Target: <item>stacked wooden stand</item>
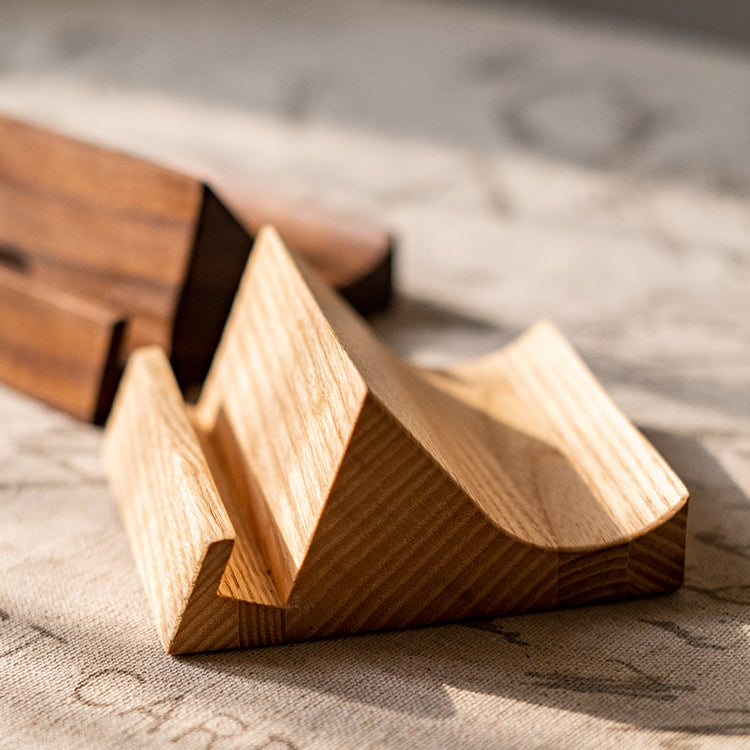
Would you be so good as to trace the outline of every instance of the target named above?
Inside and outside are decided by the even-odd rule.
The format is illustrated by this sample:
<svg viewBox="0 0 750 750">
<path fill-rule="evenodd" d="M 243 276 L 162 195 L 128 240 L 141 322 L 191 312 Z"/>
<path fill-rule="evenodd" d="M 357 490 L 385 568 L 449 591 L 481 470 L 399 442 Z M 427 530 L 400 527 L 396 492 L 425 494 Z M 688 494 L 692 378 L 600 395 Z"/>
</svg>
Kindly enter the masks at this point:
<svg viewBox="0 0 750 750">
<path fill-rule="evenodd" d="M 252 646 L 546 608 L 667 591 L 681 585 L 688 492 L 673 472 L 609 400 L 561 335 L 549 325 L 538 326 L 504 349 L 484 359 L 442 372 L 417 371 L 383 346 L 354 312 L 287 251 L 274 230 L 259 234 L 198 404 L 186 406 L 162 348 L 138 348 L 131 357 L 107 427 L 105 457 L 164 647 L 170 654 Z"/>
</svg>

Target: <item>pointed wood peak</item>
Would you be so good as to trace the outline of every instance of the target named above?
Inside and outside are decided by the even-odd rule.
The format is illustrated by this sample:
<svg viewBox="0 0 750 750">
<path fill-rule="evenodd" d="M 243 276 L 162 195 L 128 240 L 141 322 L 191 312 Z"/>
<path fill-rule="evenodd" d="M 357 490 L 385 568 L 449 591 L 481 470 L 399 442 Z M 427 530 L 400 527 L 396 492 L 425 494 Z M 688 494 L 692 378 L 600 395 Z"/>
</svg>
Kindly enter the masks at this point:
<svg viewBox="0 0 750 750">
<path fill-rule="evenodd" d="M 380 342 L 370 327 L 302 263 L 292 259 L 273 230 L 261 236 L 258 257 L 266 250 L 283 265 L 293 265 L 311 294 L 323 320 L 361 378 L 369 394 L 410 434 L 499 529 L 516 539 L 542 548 L 575 550 L 602 547 L 632 539 L 679 511 L 688 492 L 662 459 L 616 408 L 559 331 L 549 323 L 538 324 L 513 344 L 496 353 L 439 374 L 421 373 Z"/>
<path fill-rule="evenodd" d="M 238 519 L 245 518 L 259 531 L 261 556 L 268 560 L 272 578 L 282 599 L 288 594 L 308 547 L 367 392 L 363 378 L 347 354 L 296 265 L 274 230 L 266 229 L 260 233 L 238 291 L 219 347 L 195 412 L 197 422 L 222 464 L 221 470 L 233 477 Z M 247 540 L 255 534 L 248 530 Z"/>
</svg>

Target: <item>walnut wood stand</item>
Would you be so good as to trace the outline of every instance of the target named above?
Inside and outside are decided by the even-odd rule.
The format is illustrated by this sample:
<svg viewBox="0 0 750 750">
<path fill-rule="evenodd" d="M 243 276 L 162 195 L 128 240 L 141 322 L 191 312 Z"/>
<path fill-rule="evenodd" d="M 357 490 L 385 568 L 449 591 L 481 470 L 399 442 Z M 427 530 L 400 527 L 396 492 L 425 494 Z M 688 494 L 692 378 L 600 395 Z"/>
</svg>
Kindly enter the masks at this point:
<svg viewBox="0 0 750 750">
<path fill-rule="evenodd" d="M 682 583 L 687 505 L 687 490 L 654 449 L 615 407 L 558 331 L 541 324 L 501 351 L 480 360 L 442 372 L 419 371 L 393 355 L 347 305 L 289 253 L 271 229 L 260 233 L 201 396 L 195 408 L 184 404 L 164 352 L 154 347 L 137 350 L 130 360 L 106 429 L 105 460 L 165 650 L 174 653 L 248 647 L 667 592 Z"/>
</svg>

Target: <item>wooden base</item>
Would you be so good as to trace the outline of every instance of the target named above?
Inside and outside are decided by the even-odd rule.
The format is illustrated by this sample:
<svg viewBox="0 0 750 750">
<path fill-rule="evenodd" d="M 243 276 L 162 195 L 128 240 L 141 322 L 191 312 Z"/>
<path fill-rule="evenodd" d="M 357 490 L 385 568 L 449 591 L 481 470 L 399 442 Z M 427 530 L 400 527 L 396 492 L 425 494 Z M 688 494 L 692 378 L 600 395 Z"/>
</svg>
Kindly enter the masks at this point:
<svg viewBox="0 0 750 750">
<path fill-rule="evenodd" d="M 664 461 L 616 408 L 559 333 L 549 325 L 539 325 L 505 349 L 479 361 L 441 372 L 419 371 L 396 357 L 340 299 L 288 253 L 273 229 L 259 235 L 198 405 L 185 407 L 164 353 L 154 348 L 136 351 L 128 366 L 107 427 L 105 457 L 165 650 L 174 653 L 255 646 L 665 592 L 682 584 L 688 492 Z"/>
<path fill-rule="evenodd" d="M 0 321 L 0 379 L 83 419 L 100 420 L 107 416 L 112 362 L 103 351 L 114 351 L 114 365 L 121 367 L 135 346 L 158 345 L 167 352 L 181 387 L 186 388 L 200 383 L 208 370 L 252 246 L 252 236 L 203 181 L 135 158 L 59 136 L 0 116 L 0 315 L 16 320 L 20 295 L 33 301 L 23 311 L 23 326 L 14 330 Z M 253 221 L 270 217 L 294 238 L 298 251 L 306 255 L 366 313 L 388 303 L 391 292 L 392 240 L 388 233 L 374 226 L 336 217 L 296 203 L 243 192 L 233 183 L 220 180 L 222 191 Z M 74 344 L 77 349 L 61 357 L 57 330 L 75 325 Z M 72 296 L 81 300 L 75 324 L 68 313 Z M 83 340 L 96 328 L 97 344 L 90 350 Z M 39 303 L 39 289 L 46 289 L 47 302 Z M 123 323 L 114 336 L 112 320 Z M 106 342 L 99 339 L 109 330 L 113 333 Z M 57 313 L 66 321 L 58 323 L 53 319 Z"/>
</svg>

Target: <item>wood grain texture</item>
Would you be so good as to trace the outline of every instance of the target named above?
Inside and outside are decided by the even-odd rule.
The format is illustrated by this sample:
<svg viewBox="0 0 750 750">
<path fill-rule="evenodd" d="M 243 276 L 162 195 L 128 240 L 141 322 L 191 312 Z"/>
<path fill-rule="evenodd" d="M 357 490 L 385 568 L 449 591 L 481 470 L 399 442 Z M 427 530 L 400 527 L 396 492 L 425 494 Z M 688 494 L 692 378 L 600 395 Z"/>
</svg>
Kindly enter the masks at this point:
<svg viewBox="0 0 750 750">
<path fill-rule="evenodd" d="M 221 504 L 232 522 L 234 546 L 214 595 L 217 610 L 239 601 L 236 644 L 252 646 L 546 608 L 670 590 L 680 585 L 683 571 L 687 491 L 674 473 L 609 400 L 585 366 L 552 325 L 539 325 L 495 355 L 442 372 L 420 371 L 393 355 L 349 308 L 302 263 L 294 261 L 273 229 L 260 233 L 199 402 L 181 429 L 203 447 L 202 482 L 217 488 L 211 504 Z M 138 395 L 144 384 L 133 378 L 122 385 L 120 413 L 108 427 L 108 460 L 117 477 L 115 488 L 127 518 L 148 485 L 130 485 L 133 461 L 156 465 L 182 446 L 137 428 L 166 407 Z M 159 498 L 153 512 L 167 512 L 186 489 L 162 478 L 150 488 Z M 224 628 L 213 645 L 202 637 L 202 648 L 225 648 L 230 639 Z M 129 528 L 138 555 L 139 535 L 152 532 L 131 522 Z M 119 466 L 118 450 L 127 443 L 129 469 Z M 201 622 L 211 621 L 209 598 L 202 599 Z M 186 517 L 183 506 L 174 516 L 181 523 L 204 523 Z M 173 651 L 182 649 L 179 637 L 171 641 Z M 154 376 L 168 380 L 164 367 Z"/>
<path fill-rule="evenodd" d="M 0 243 L 14 249 L 22 263 L 24 273 L 90 299 L 95 299 L 126 312 L 130 320 L 125 344 L 127 352 L 138 344 L 159 344 L 168 350 L 171 346 L 171 326 L 189 258 L 201 205 L 203 188 L 199 181 L 122 154 L 56 135 L 45 130 L 0 117 Z"/>
<path fill-rule="evenodd" d="M 127 322 L 120 354 L 120 366 L 136 346 L 159 345 L 167 352 L 182 389 L 201 383 L 210 364 L 253 243 L 249 232 L 201 180 L 133 157 L 57 135 L 43 129 L 0 117 L 0 266 L 10 267 L 31 285 L 46 284 L 113 311 Z M 309 257 L 364 310 L 374 310 L 386 303 L 391 293 L 391 241 L 387 233 L 324 216 L 316 219 L 315 209 L 280 200 L 263 201 L 262 194 L 254 199 L 262 208 L 251 213 L 279 220 L 302 250 L 309 241 Z M 95 401 L 111 371 L 100 371 L 100 381 L 93 377 L 70 380 L 52 357 L 39 365 L 49 374 L 49 391 L 59 381 L 63 391 L 76 381 L 82 393 L 41 396 L 80 417 L 91 412 L 83 405 Z M 43 341 L 47 319 L 44 315 L 32 323 L 37 339 L 37 358 L 54 344 Z M 6 382 L 37 396 L 38 386 L 20 373 Z M 101 361 L 97 350 L 85 364 L 92 373 Z M 0 349 L 11 344 L 0 337 Z"/>
<path fill-rule="evenodd" d="M 126 526 L 135 545 L 135 554 L 151 606 L 154 610 L 160 639 L 166 650 L 175 651 L 175 644 L 184 644 L 182 650 L 198 650 L 221 643 L 223 648 L 235 644 L 237 629 L 237 605 L 229 600 L 217 600 L 215 593 L 233 546 L 234 530 L 216 488 L 164 353 L 156 347 L 142 348 L 128 365 L 110 416 L 104 457 L 111 483 L 117 495 L 129 498 L 122 506 Z M 235 615 L 230 637 L 227 641 L 225 622 L 231 613 Z M 157 454 L 150 449 L 159 446 Z"/>
<path fill-rule="evenodd" d="M 96 302 L 84 300 L 35 279 L 27 279 L 16 272 L 0 267 L 0 380 L 58 408 L 62 409 L 86 421 L 102 422 L 109 410 L 119 376 L 118 362 L 125 323 L 121 316 Z"/>
</svg>

